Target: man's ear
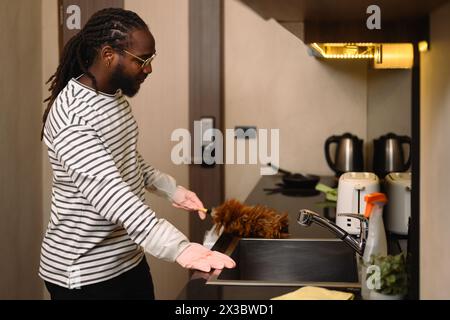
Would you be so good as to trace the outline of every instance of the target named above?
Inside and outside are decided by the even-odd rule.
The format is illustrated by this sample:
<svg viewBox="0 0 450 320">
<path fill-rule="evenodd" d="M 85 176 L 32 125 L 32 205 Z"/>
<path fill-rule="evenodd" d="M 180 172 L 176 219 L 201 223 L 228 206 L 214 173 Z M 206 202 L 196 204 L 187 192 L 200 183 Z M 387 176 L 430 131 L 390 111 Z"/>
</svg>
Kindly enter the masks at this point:
<svg viewBox="0 0 450 320">
<path fill-rule="evenodd" d="M 107 45 L 107 46 L 102 47 L 100 54 L 102 63 L 105 65 L 103 66 L 109 67 L 113 65 L 115 61 L 116 57 L 116 53 L 114 49 L 110 46 Z"/>
</svg>

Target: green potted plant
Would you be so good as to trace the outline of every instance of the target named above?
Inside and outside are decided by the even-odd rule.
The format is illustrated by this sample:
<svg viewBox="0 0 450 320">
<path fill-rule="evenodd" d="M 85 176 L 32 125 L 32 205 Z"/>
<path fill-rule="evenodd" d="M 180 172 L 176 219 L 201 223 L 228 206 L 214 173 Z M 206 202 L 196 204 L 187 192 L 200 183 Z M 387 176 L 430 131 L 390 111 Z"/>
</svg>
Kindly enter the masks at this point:
<svg viewBox="0 0 450 320">
<path fill-rule="evenodd" d="M 370 299 L 377 300 L 399 300 L 404 299 L 407 293 L 407 286 L 408 280 L 405 254 L 402 253 L 397 255 L 373 255 L 371 258 L 371 265 L 375 266 L 372 272 L 368 272 L 367 279 L 371 278 L 379 281 L 375 287 L 370 293 Z M 379 280 L 374 278 L 379 276 Z"/>
</svg>

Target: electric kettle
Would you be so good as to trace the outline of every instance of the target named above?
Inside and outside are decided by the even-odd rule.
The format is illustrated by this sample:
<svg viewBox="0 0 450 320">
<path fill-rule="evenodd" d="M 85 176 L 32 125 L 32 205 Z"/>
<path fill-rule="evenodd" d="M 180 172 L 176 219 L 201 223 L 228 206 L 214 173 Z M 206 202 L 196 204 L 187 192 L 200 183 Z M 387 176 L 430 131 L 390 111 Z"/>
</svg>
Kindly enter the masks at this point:
<svg viewBox="0 0 450 320">
<path fill-rule="evenodd" d="M 407 136 L 399 136 L 393 133 L 389 133 L 374 140 L 373 167 L 374 172 L 381 178 L 383 178 L 388 174 L 392 172 L 404 172 L 408 170 L 411 164 L 411 138 Z M 409 147 L 409 154 L 407 160 L 405 157 L 403 147 L 406 143 Z"/>
<path fill-rule="evenodd" d="M 411 172 L 400 172 L 402 173 L 392 172 L 385 177 L 384 186 L 389 199 L 389 202 L 386 209 L 386 214 L 387 230 L 398 235 L 408 235 L 409 221 L 411 214 Z"/>
<path fill-rule="evenodd" d="M 328 138 L 325 143 L 325 152 L 326 160 L 329 166 L 336 174 L 338 176 L 346 172 L 360 172 L 364 170 L 363 153 L 363 141 L 356 136 L 350 133 L 346 133 L 340 136 L 334 135 Z M 334 160 L 331 156 L 331 150 L 330 148 L 332 144 L 336 144 Z"/>
</svg>

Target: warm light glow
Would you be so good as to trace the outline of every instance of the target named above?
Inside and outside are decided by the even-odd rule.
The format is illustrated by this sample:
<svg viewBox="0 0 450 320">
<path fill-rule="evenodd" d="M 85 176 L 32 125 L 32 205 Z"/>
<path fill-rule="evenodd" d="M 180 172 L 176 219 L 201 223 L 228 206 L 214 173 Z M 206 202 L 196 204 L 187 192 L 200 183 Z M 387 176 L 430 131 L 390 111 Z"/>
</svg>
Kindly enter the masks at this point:
<svg viewBox="0 0 450 320">
<path fill-rule="evenodd" d="M 414 49 L 412 44 L 408 43 L 403 43 L 399 44 L 382 44 L 381 49 L 381 61 L 374 61 L 374 69 L 407 69 L 412 68 L 413 64 L 414 56 Z"/>
<path fill-rule="evenodd" d="M 325 44 L 312 43 L 310 46 L 320 57 L 328 59 L 372 59 L 374 56 L 373 49 L 374 43 L 323 43 Z"/>
<path fill-rule="evenodd" d="M 368 59 L 373 60 L 374 69 L 396 69 L 411 68 L 413 64 L 413 53 L 414 55 L 413 45 L 409 43 L 388 44 L 374 43 L 312 43 L 310 46 L 317 57 L 328 59 Z M 427 46 L 426 42 L 421 46 Z"/>
<path fill-rule="evenodd" d="M 420 41 L 418 44 L 418 48 L 420 52 L 424 52 L 428 51 L 428 42 L 426 41 Z"/>
<path fill-rule="evenodd" d="M 312 43 L 311 46 L 312 47 L 317 51 L 324 57 L 326 56 L 326 54 L 320 46 L 316 43 Z"/>
</svg>

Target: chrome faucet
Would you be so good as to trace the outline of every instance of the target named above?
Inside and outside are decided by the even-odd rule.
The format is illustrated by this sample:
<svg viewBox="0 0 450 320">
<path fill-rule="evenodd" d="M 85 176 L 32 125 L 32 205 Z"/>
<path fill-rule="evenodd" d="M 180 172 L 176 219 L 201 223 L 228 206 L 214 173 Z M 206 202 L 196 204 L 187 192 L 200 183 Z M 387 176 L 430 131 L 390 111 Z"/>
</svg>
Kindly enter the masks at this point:
<svg viewBox="0 0 450 320">
<path fill-rule="evenodd" d="M 358 219 L 360 222 L 360 232 L 359 239 L 357 239 L 335 224 L 329 220 L 310 210 L 305 209 L 301 209 L 296 222 L 302 226 L 306 227 L 310 226 L 313 222 L 321 226 L 326 228 L 332 232 L 340 239 L 352 248 L 361 256 L 363 256 L 364 251 L 366 243 L 367 233 L 368 231 L 367 220 L 364 216 L 357 214 L 339 214 L 340 216 L 344 216 Z"/>
</svg>

